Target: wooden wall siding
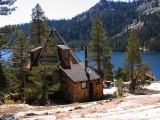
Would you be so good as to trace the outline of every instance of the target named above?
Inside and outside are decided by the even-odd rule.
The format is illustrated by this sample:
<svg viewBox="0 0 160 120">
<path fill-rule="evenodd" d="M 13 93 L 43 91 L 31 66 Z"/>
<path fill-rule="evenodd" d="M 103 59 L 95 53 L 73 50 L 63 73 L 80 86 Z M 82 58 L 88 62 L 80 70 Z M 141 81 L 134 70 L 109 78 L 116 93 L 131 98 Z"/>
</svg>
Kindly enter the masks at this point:
<svg viewBox="0 0 160 120">
<path fill-rule="evenodd" d="M 62 50 L 62 57 L 64 62 L 66 66 L 71 66 L 72 64 L 70 57 L 70 50 Z M 64 51 L 67 51 L 68 53 L 68 58 L 64 58 Z"/>
<path fill-rule="evenodd" d="M 73 102 L 84 102 L 89 101 L 89 90 L 88 87 L 89 89 L 88 85 L 88 81 L 87 84 L 87 88 L 86 89 L 82 89 L 81 86 L 81 82 L 78 82 L 74 84 L 74 98 Z M 103 95 L 103 81 L 104 80 L 100 79 L 100 84 L 98 85 L 96 85 L 96 80 L 93 80 L 89 81 L 93 83 L 93 99 L 96 100 L 101 99 Z"/>
<path fill-rule="evenodd" d="M 63 72 L 61 72 L 61 76 L 65 76 L 67 78 L 66 83 L 66 89 L 62 90 L 63 97 L 68 100 L 73 102 L 74 94 L 73 95 L 74 89 L 74 82 Z M 60 83 L 63 84 L 63 83 L 64 82 Z"/>
<path fill-rule="evenodd" d="M 100 79 L 100 84 L 98 85 L 96 84 L 96 80 L 92 81 L 94 88 L 93 86 L 94 90 L 94 100 L 97 100 L 102 98 L 103 94 L 103 79 L 100 78 L 99 81 Z"/>
<path fill-rule="evenodd" d="M 41 49 L 37 49 L 36 51 L 32 52 L 31 53 L 31 64 L 33 67 L 36 63 L 37 65 L 37 60 L 39 59 L 37 59 L 41 51 Z"/>
<path fill-rule="evenodd" d="M 74 84 L 68 77 L 67 79 L 67 84 L 64 96 L 66 98 L 70 101 L 73 101 L 74 97 L 74 93 L 73 95 L 74 89 Z"/>
<path fill-rule="evenodd" d="M 70 49 L 66 49 L 64 50 L 60 48 L 59 47 L 59 52 L 60 56 L 63 61 L 65 65 L 65 66 L 69 67 L 73 64 L 72 63 L 70 56 Z M 63 52 L 66 51 L 68 52 L 68 58 L 64 58 L 64 56 Z"/>
<path fill-rule="evenodd" d="M 74 93 L 73 97 L 74 96 L 73 102 L 85 102 L 89 100 L 89 96 L 88 92 L 89 94 L 88 87 L 84 89 L 81 88 L 81 82 L 76 82 L 75 84 L 74 82 L 74 86 L 73 90 L 74 88 L 73 95 Z M 87 83 L 87 85 L 88 85 L 88 84 Z"/>
<path fill-rule="evenodd" d="M 26 69 L 27 71 L 30 70 L 31 65 L 31 61 L 29 60 L 26 65 Z"/>
</svg>

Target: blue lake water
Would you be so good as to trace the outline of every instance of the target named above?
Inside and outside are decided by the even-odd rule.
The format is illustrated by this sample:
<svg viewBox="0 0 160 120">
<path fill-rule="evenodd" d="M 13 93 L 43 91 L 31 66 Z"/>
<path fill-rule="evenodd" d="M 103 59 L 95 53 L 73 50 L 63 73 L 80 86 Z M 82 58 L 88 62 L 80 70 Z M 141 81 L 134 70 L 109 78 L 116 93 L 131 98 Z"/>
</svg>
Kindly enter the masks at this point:
<svg viewBox="0 0 160 120">
<path fill-rule="evenodd" d="M 160 53 L 143 53 L 142 56 L 142 60 L 143 60 L 150 64 L 151 66 L 151 70 L 149 71 L 153 72 L 156 78 L 156 80 L 160 80 Z M 113 70 L 117 70 L 118 67 L 122 67 L 124 64 L 124 53 L 122 52 L 113 52 L 112 55 L 111 63 L 115 65 L 113 66 L 115 66 Z M 83 62 L 85 61 L 84 51 L 75 51 L 75 53 L 79 59 Z M 8 52 L 11 50 L 6 50 L 2 52 L 2 54 L 9 53 L 5 55 L 3 55 L 3 59 L 7 59 L 12 53 L 13 52 Z"/>
<path fill-rule="evenodd" d="M 149 71 L 153 72 L 156 78 L 156 80 L 160 80 L 160 53 L 155 53 L 151 52 L 153 53 L 142 53 L 142 60 L 145 61 L 151 65 L 151 70 Z M 113 70 L 117 70 L 118 67 L 122 67 L 124 64 L 124 57 L 125 57 L 123 52 L 113 52 L 112 55 L 111 63 L 115 65 L 113 66 L 115 66 Z M 75 51 L 75 53 L 79 59 L 83 62 L 85 61 L 84 51 Z"/>
<path fill-rule="evenodd" d="M 2 57 L 1 55 L 2 59 L 6 59 L 5 60 L 9 58 L 12 54 L 12 51 L 10 50 L 3 50 L 1 51 Z"/>
</svg>

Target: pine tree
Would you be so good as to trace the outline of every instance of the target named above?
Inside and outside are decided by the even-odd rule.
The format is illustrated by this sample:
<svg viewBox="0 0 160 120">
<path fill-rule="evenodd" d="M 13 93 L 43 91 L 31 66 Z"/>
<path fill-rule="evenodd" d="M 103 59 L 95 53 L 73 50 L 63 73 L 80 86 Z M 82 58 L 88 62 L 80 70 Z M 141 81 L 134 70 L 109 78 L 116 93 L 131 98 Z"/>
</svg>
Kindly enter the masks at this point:
<svg viewBox="0 0 160 120">
<path fill-rule="evenodd" d="M 15 10 L 15 7 L 9 7 L 11 6 L 17 1 L 15 0 L 0 0 L 0 15 L 7 15 L 11 14 L 11 12 Z"/>
<path fill-rule="evenodd" d="M 44 40 L 46 41 L 41 52 L 41 54 L 39 58 L 39 62 L 37 66 L 33 67 L 30 73 L 32 75 L 28 78 L 33 82 L 34 86 L 34 87 L 27 89 L 26 90 L 27 95 L 28 93 L 32 94 L 35 99 L 38 100 L 38 104 L 45 105 L 47 102 L 49 98 L 48 97 L 49 94 L 53 94 L 57 91 L 59 91 L 60 87 L 60 83 L 54 84 L 53 81 L 52 77 L 57 74 L 55 72 L 57 69 L 58 71 L 58 61 L 56 59 L 56 52 L 57 48 L 55 44 L 52 36 L 48 35 L 48 37 Z"/>
<path fill-rule="evenodd" d="M 110 79 L 111 76 L 112 78 L 112 70 L 113 66 L 110 62 L 111 58 L 111 49 L 109 45 L 109 41 L 105 30 L 102 23 L 98 17 L 96 17 L 93 23 L 92 28 L 91 34 L 92 38 L 92 39 L 89 44 L 90 44 L 90 49 L 94 57 L 94 62 L 96 62 L 98 69 L 99 73 L 103 73 L 106 77 L 109 77 L 106 79 Z"/>
<path fill-rule="evenodd" d="M 4 93 L 7 92 L 8 92 L 9 80 L 8 82 L 7 75 L 5 73 L 5 68 L 3 66 L 4 61 L 2 59 L 4 54 L 2 54 L 3 46 L 9 43 L 9 38 L 5 36 L 4 37 L 4 33 L 10 33 L 10 31 L 6 30 L 6 27 L 5 29 L 1 29 L 0 32 L 0 97 L 3 97 Z"/>
<path fill-rule="evenodd" d="M 43 41 L 45 36 L 47 35 L 45 34 L 49 32 L 49 27 L 47 21 L 47 20 L 41 7 L 38 3 L 35 7 L 35 8 L 32 9 L 32 19 L 30 27 L 30 35 L 32 42 L 34 42 L 35 45 L 38 46 L 42 45 L 44 41 Z"/>
<path fill-rule="evenodd" d="M 8 39 L 5 38 L 7 37 L 0 36 L 0 94 L 2 94 L 2 92 L 6 89 L 8 84 L 6 78 L 5 74 L 4 73 L 4 69 L 2 65 L 2 59 L 1 61 L 2 55 L 1 50 L 3 49 L 1 49 L 4 44 L 8 43 Z M 0 95 L 0 97 L 1 97 L 1 96 Z"/>
<path fill-rule="evenodd" d="M 19 84 L 17 84 L 17 87 L 19 87 L 19 91 L 23 93 L 24 86 L 23 73 L 24 65 L 26 62 L 28 58 L 29 52 L 33 46 L 30 42 L 26 37 L 23 32 L 24 31 L 18 30 L 16 34 L 16 40 L 14 42 L 12 47 L 13 51 L 12 59 L 13 67 L 15 70 L 16 72 L 18 68 L 18 73 L 19 73 L 17 77 L 18 81 L 19 79 Z"/>
<path fill-rule="evenodd" d="M 6 90 L 7 87 L 8 89 L 8 82 L 4 73 L 4 68 L 1 67 L 3 67 L 1 63 L 0 64 L 0 98 L 3 97 Z"/>
<path fill-rule="evenodd" d="M 136 74 L 136 70 L 134 70 L 138 67 L 137 66 L 141 64 L 141 60 L 140 47 L 139 42 L 137 36 L 137 34 L 135 30 L 132 30 L 130 35 L 129 38 L 129 39 L 126 52 L 125 55 L 125 64 L 128 69 L 130 77 L 130 82 L 131 80 L 130 86 L 130 90 L 131 92 L 135 92 L 137 80 L 137 78 L 135 74 Z"/>
<path fill-rule="evenodd" d="M 8 86 L 9 83 L 8 82 L 4 71 L 4 67 L 3 69 L 1 58 L 2 58 L 1 50 L 3 45 L 7 43 L 9 42 L 7 41 L 9 41 L 7 37 L 3 36 L 4 33 L 10 33 L 10 31 L 6 31 L 6 26 L 4 31 L 4 29 L 1 29 L 0 32 L 0 98 L 3 97 L 3 93 L 7 90 Z M 7 15 L 11 14 L 11 12 L 15 10 L 15 7 L 11 7 L 15 2 L 17 0 L 0 0 L 0 15 Z"/>
</svg>

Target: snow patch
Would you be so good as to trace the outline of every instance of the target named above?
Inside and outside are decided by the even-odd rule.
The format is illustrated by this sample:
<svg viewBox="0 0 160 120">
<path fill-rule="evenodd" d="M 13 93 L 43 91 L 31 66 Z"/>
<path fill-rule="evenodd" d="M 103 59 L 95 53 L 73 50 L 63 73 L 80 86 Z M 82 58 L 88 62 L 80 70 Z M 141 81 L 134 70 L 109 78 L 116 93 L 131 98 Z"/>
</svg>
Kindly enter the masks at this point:
<svg viewBox="0 0 160 120">
<path fill-rule="evenodd" d="M 143 87 L 150 90 L 160 91 L 160 83 L 156 82 L 155 83 L 151 83 L 150 85 Z"/>
<path fill-rule="evenodd" d="M 107 88 L 103 89 L 103 93 L 104 95 L 111 94 L 111 95 L 115 92 L 117 91 L 117 87 L 113 87 L 111 88 Z"/>
</svg>

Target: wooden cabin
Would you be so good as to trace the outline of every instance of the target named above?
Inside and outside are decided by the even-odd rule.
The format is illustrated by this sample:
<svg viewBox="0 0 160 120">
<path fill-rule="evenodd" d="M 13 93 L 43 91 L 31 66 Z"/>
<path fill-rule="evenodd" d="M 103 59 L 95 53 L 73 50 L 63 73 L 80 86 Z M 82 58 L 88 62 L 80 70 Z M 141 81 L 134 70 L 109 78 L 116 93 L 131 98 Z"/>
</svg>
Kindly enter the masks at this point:
<svg viewBox="0 0 160 120">
<path fill-rule="evenodd" d="M 69 101 L 74 102 L 82 102 L 96 100 L 101 99 L 103 95 L 103 80 L 96 72 L 89 68 L 89 77 L 90 79 L 88 81 L 88 75 L 87 77 L 86 71 L 85 64 L 78 59 L 73 52 L 67 45 L 65 42 L 54 28 L 52 30 L 52 34 L 54 38 L 54 40 L 57 46 L 57 56 L 49 56 L 48 55 L 49 59 L 43 59 L 43 47 L 39 47 L 32 50 L 31 49 L 30 55 L 30 59 L 27 65 L 26 65 L 28 72 L 25 73 L 28 73 L 30 72 L 32 66 L 38 65 L 38 61 L 40 62 L 47 60 L 53 61 L 53 63 L 55 62 L 59 62 L 59 70 L 51 76 L 53 81 L 53 83 L 59 82 L 60 81 L 62 86 L 61 87 L 61 91 L 63 98 Z M 26 85 L 28 88 L 27 81 L 28 77 L 26 77 L 25 76 Z M 29 74 L 25 75 L 27 76 Z"/>
</svg>

